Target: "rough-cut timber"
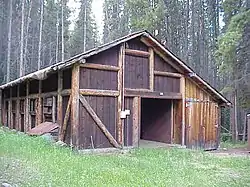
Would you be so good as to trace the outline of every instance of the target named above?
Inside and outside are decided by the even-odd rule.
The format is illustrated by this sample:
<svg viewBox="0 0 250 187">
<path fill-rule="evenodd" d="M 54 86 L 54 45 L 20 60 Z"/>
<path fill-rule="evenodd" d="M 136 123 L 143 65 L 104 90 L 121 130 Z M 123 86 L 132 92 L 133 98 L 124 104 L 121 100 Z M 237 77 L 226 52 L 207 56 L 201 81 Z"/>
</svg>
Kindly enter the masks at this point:
<svg viewBox="0 0 250 187">
<path fill-rule="evenodd" d="M 80 96 L 80 99 L 81 103 L 91 116 L 94 120 L 103 133 L 104 133 L 109 140 L 112 145 L 117 148 L 120 148 L 120 146 L 115 139 L 111 134 L 106 128 L 105 126 L 100 119 L 96 114 L 95 112 L 88 103 L 86 99 L 82 96 Z"/>
<path fill-rule="evenodd" d="M 80 149 L 88 149 L 130 146 L 140 146 L 140 139 L 146 139 L 168 143 L 181 144 L 191 148 L 215 149 L 219 146 L 220 124 L 220 107 L 232 104 L 227 99 L 200 77 L 188 66 L 160 43 L 146 31 L 131 34 L 104 45 L 75 56 L 63 62 L 58 63 L 10 82 L 0 87 L 2 98 L 0 109 L 1 116 L 0 120 L 5 125 L 26 132 L 43 122 L 50 124 L 56 121 L 60 128 L 59 138 L 68 144 Z"/>
</svg>

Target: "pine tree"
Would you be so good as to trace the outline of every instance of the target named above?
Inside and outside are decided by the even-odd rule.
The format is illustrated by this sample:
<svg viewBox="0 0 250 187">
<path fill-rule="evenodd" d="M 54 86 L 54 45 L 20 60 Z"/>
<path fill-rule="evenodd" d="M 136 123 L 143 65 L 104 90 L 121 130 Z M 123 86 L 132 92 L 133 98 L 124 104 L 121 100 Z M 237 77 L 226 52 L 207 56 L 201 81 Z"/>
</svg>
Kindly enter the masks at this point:
<svg viewBox="0 0 250 187">
<path fill-rule="evenodd" d="M 96 47 L 98 43 L 97 32 L 97 27 L 91 10 L 92 0 L 81 0 L 81 5 L 79 14 L 76 23 L 74 30 L 71 37 L 70 44 L 70 55 L 72 56 L 76 54 L 81 53 L 92 48 Z"/>
</svg>

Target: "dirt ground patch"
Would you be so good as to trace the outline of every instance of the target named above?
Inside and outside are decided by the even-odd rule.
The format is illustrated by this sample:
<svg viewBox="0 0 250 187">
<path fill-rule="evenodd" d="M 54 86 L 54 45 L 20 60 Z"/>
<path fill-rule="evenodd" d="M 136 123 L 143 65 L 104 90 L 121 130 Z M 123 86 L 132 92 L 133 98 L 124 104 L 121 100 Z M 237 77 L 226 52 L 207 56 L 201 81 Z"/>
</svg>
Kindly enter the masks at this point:
<svg viewBox="0 0 250 187">
<path fill-rule="evenodd" d="M 246 149 L 248 148 L 222 148 L 224 149 L 213 150 L 215 151 L 210 151 L 210 153 L 215 155 L 218 156 L 237 156 L 235 157 L 240 156 L 245 156 L 250 158 L 250 151 L 248 150 Z"/>
</svg>

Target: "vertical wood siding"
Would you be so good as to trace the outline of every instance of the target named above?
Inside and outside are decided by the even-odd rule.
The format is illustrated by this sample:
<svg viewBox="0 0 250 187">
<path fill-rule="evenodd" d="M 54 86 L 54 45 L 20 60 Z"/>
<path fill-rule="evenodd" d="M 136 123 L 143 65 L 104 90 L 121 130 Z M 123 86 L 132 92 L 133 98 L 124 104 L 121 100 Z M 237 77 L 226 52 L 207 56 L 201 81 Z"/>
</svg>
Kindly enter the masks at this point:
<svg viewBox="0 0 250 187">
<path fill-rule="evenodd" d="M 186 78 L 186 129 L 187 137 L 186 141 L 188 147 L 192 148 L 201 147 L 207 149 L 216 149 L 217 147 L 218 118 L 218 114 L 219 110 L 218 105 L 211 96 L 211 95 L 206 92 L 193 82 Z"/>
<path fill-rule="evenodd" d="M 118 66 L 119 47 L 120 46 L 117 46 L 102 52 L 98 54 L 88 58 L 86 61 L 87 63 L 91 63 L 107 65 Z"/>
<path fill-rule="evenodd" d="M 133 142 L 133 97 L 126 97 L 125 100 L 125 109 L 131 110 L 130 111 L 130 115 L 125 119 L 124 126 L 124 145 L 127 146 L 132 146 Z"/>
<path fill-rule="evenodd" d="M 178 73 L 178 71 L 165 61 L 158 55 L 156 53 L 154 56 L 154 66 L 155 70 L 159 71 L 163 71 L 168 72 Z"/>
<path fill-rule="evenodd" d="M 117 90 L 117 72 L 108 71 L 104 70 L 100 70 L 84 68 L 80 68 L 80 89 L 90 89 L 109 90 Z"/>
<path fill-rule="evenodd" d="M 180 91 L 180 78 L 169 77 L 163 76 L 154 76 L 154 91 L 167 92 L 174 92 L 179 93 Z"/>
<path fill-rule="evenodd" d="M 129 88 L 138 89 L 142 88 L 143 89 L 149 89 L 149 58 L 130 56 L 131 55 L 126 55 L 125 58 L 125 88 Z"/>
<path fill-rule="evenodd" d="M 80 102 L 79 125 L 79 136 L 80 148 L 90 148 L 92 147 L 91 138 L 92 137 L 94 147 L 96 148 L 111 147 L 111 146 L 108 140 L 98 127 L 92 118 L 88 113 L 84 107 L 83 107 Z M 116 121 L 117 113 L 116 115 L 117 102 L 117 98 L 113 97 L 101 97 L 91 96 L 87 96 L 85 97 L 92 108 L 111 134 L 115 137 L 116 137 Z"/>
<path fill-rule="evenodd" d="M 66 134 L 65 137 L 65 141 L 69 146 L 71 142 L 71 129 L 70 125 L 71 119 L 70 121 L 70 116 L 69 114 L 69 119 L 67 123 L 66 133 L 64 134 Z M 65 116 L 66 111 L 69 99 L 69 96 L 64 96 L 62 101 L 63 111 L 63 116 Z"/>
<path fill-rule="evenodd" d="M 141 42 L 139 38 L 138 38 L 131 40 L 126 43 L 126 48 L 137 50 L 144 51 L 148 51 L 148 46 L 147 46 L 143 43 Z"/>
</svg>

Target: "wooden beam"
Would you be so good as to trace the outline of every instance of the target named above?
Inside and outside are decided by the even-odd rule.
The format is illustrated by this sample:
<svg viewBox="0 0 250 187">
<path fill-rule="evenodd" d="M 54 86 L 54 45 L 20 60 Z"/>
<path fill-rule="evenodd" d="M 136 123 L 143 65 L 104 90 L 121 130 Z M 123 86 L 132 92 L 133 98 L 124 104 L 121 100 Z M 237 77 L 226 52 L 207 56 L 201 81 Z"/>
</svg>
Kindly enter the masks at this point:
<svg viewBox="0 0 250 187">
<path fill-rule="evenodd" d="M 55 123 L 56 123 L 56 98 L 54 95 L 52 98 L 52 122 Z"/>
<path fill-rule="evenodd" d="M 21 131 L 21 122 L 20 107 L 20 84 L 18 84 L 17 87 L 17 97 L 18 99 L 16 101 L 16 126 L 17 130 Z"/>
<path fill-rule="evenodd" d="M 10 122 L 9 126 L 12 130 L 13 128 L 13 119 L 12 106 L 12 87 L 10 87 L 10 98 L 9 102 L 10 116 L 9 115 L 10 119 L 9 117 L 9 124 Z"/>
<path fill-rule="evenodd" d="M 120 146 L 112 135 L 105 126 L 95 112 L 84 97 L 81 94 L 80 97 L 80 101 L 83 106 L 90 115 L 94 121 L 95 121 L 97 125 L 107 138 L 111 144 L 112 145 L 117 148 L 118 148 L 122 147 Z"/>
<path fill-rule="evenodd" d="M 26 85 L 26 91 L 25 106 L 25 110 L 24 119 L 25 117 L 24 122 L 24 132 L 28 132 L 31 127 L 29 125 L 29 83 L 27 80 Z"/>
<path fill-rule="evenodd" d="M 172 77 L 181 78 L 182 76 L 182 74 L 169 72 L 158 71 L 154 71 L 154 75 L 159 76 L 163 76 Z"/>
<path fill-rule="evenodd" d="M 167 99 L 182 99 L 182 94 L 180 93 L 166 92 L 152 91 L 154 92 L 150 91 L 143 91 L 137 90 L 125 89 L 125 95 L 126 97 L 130 97 L 139 96 L 145 98 L 150 98 Z"/>
<path fill-rule="evenodd" d="M 123 145 L 124 140 L 123 135 L 123 122 L 120 116 L 122 109 L 123 105 L 124 95 L 123 88 L 124 90 L 123 77 L 123 65 L 125 54 L 125 46 L 123 43 L 120 47 L 119 53 L 118 64 L 119 69 L 118 73 L 117 77 L 118 75 L 118 88 L 119 94 L 118 98 L 117 113 L 117 133 L 116 131 L 117 135 L 118 143 L 121 145 Z"/>
<path fill-rule="evenodd" d="M 155 53 L 159 55 L 162 59 L 173 67 L 177 70 L 183 73 L 184 73 L 183 70 L 184 69 L 182 69 L 173 62 L 172 63 L 168 57 L 167 59 L 167 54 L 160 51 L 156 46 L 152 46 L 151 43 L 148 42 L 145 38 L 141 38 L 141 41 L 147 45 L 153 48 Z"/>
<path fill-rule="evenodd" d="M 150 55 L 150 53 L 146 51 L 137 50 L 129 49 L 125 49 L 125 54 L 128 55 L 134 56 L 145 57 L 149 57 Z"/>
<path fill-rule="evenodd" d="M 87 89 L 80 89 L 80 94 L 85 95 L 101 96 L 108 96 L 115 97 L 119 96 L 119 91 L 115 90 L 103 90 Z"/>
<path fill-rule="evenodd" d="M 182 102 L 182 140 L 181 142 L 183 143 L 181 143 L 183 147 L 185 144 L 185 139 L 186 137 L 185 138 L 186 129 L 185 118 L 185 114 L 186 110 L 185 112 L 186 106 L 185 99 L 186 95 L 185 90 L 185 78 L 186 77 L 182 76 L 180 81 L 181 85 L 179 86 L 181 86 Z"/>
<path fill-rule="evenodd" d="M 139 104 L 140 97 L 134 97 L 133 100 L 133 147 L 138 147 L 139 145 L 140 133 L 139 128 L 140 124 L 139 117 L 140 113 L 139 115 L 139 109 L 140 105 L 139 107 L 140 102 Z"/>
<path fill-rule="evenodd" d="M 107 65 L 97 64 L 87 63 L 83 63 L 85 64 L 80 64 L 80 66 L 85 68 L 92 69 L 100 70 L 113 71 L 119 71 L 119 67 L 115 66 Z"/>
<path fill-rule="evenodd" d="M 248 151 L 250 151 L 250 116 L 248 113 L 247 117 L 248 131 L 248 136 L 247 134 L 248 140 Z"/>
<path fill-rule="evenodd" d="M 149 87 L 152 92 L 154 89 L 154 50 L 151 48 L 149 48 L 149 55 L 150 53 L 149 60 Z"/>
<path fill-rule="evenodd" d="M 40 79 L 39 82 L 38 88 L 39 90 L 37 102 L 38 102 L 37 105 L 37 111 L 36 116 L 37 120 L 36 125 L 38 125 L 42 123 L 42 116 L 43 118 L 42 109 L 42 95 L 41 97 L 42 89 L 42 82 Z"/>
<path fill-rule="evenodd" d="M 174 123 L 175 125 L 174 120 L 174 102 L 175 101 L 171 100 L 171 144 L 173 144 L 174 134 Z"/>
<path fill-rule="evenodd" d="M 60 132 L 62 130 L 63 122 L 63 100 L 62 96 L 63 82 L 63 73 L 62 71 L 58 71 L 58 82 L 57 97 L 57 125 L 58 123 L 60 128 Z"/>
<path fill-rule="evenodd" d="M 0 89 L 0 125 L 4 124 L 3 123 L 3 112 L 2 107 L 3 105 L 2 101 L 3 103 L 2 94 L 2 89 Z"/>
<path fill-rule="evenodd" d="M 42 99 L 44 97 L 50 97 L 57 96 L 58 92 L 56 91 L 52 92 L 42 93 L 41 94 Z M 61 91 L 61 95 L 63 96 L 67 96 L 71 94 L 71 89 L 65 89 Z M 30 94 L 29 97 L 30 99 L 34 99 L 39 98 L 39 94 L 38 93 L 36 94 Z M 20 99 L 24 98 L 26 97 L 20 97 Z M 15 99 L 17 98 L 12 98 Z"/>
<path fill-rule="evenodd" d="M 72 90 L 71 94 L 72 98 L 71 115 L 71 142 L 74 146 L 78 147 L 79 145 L 79 83 L 80 67 L 78 63 L 75 63 L 72 69 Z"/>
<path fill-rule="evenodd" d="M 67 127 L 68 122 L 70 114 L 71 107 L 72 101 L 72 96 L 70 96 L 68 102 L 66 110 L 65 115 L 62 126 L 60 129 L 60 133 L 59 138 L 62 142 L 63 141 L 65 140 Z"/>
</svg>

